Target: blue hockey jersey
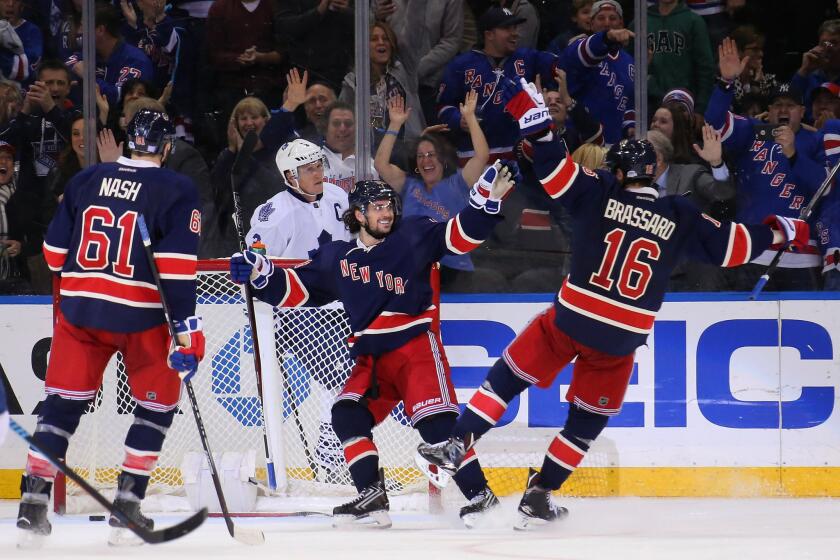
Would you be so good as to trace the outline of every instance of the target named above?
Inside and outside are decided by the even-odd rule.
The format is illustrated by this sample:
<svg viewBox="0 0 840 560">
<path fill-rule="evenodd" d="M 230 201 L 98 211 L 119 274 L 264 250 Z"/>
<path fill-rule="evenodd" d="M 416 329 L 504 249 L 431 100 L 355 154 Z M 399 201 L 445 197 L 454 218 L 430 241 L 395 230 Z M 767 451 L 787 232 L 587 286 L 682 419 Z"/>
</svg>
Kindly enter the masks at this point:
<svg viewBox="0 0 840 560">
<path fill-rule="evenodd" d="M 44 255 L 51 270 L 61 273 L 60 292 L 62 313 L 74 325 L 116 332 L 139 332 L 165 322 L 160 299 L 136 226 L 138 214 L 144 215 L 152 241 L 152 248 L 173 319 L 180 320 L 195 314 L 196 258 L 201 221 L 197 189 L 190 178 L 167 169 L 162 169 L 147 161 L 132 160 L 121 157 L 116 162 L 99 164 L 83 170 L 68 182 L 63 199 L 48 229 L 44 244 Z"/>
<path fill-rule="evenodd" d="M 604 128 L 604 139 L 610 145 L 624 138 L 628 129 L 635 126 L 634 91 L 635 69 L 632 57 L 621 49 L 619 44 L 614 44 L 607 41 L 605 32 L 599 32 L 588 37 L 579 39 L 565 48 L 561 54 L 560 65 L 567 74 L 568 89 L 571 97 L 584 104 L 591 114 L 600 121 Z"/>
<path fill-rule="evenodd" d="M 840 191 L 837 187 L 838 181 L 835 177 L 834 184 L 817 207 L 816 236 L 823 260 L 822 269 L 823 273 L 833 270 L 840 270 Z M 828 167 L 832 168 L 840 159 L 840 120 L 834 119 L 827 121 L 821 131 L 823 135 L 823 143 Z"/>
<path fill-rule="evenodd" d="M 438 95 L 438 119 L 457 135 L 457 155 L 462 161 L 471 158 L 474 153 L 469 134 L 461 129 L 459 104 L 463 102 L 468 90 L 475 90 L 478 94 L 476 113 L 490 148 L 491 158 L 513 159 L 513 146 L 519 135 L 518 126 L 504 111 L 504 103 L 502 97 L 503 79 L 517 80 L 521 77 L 532 83 L 538 74 L 544 86 L 555 90 L 554 70 L 559 60 L 554 54 L 527 48 L 519 48 L 510 56 L 497 62 L 482 51 L 474 49 L 457 57 L 447 65 Z"/>
<path fill-rule="evenodd" d="M 720 133 L 726 154 L 735 161 L 737 181 L 737 197 L 736 220 L 747 222 L 759 222 L 769 215 L 779 215 L 797 218 L 825 177 L 824 161 L 825 157 L 818 134 L 801 128 L 796 133 L 795 140 L 796 154 L 791 162 L 782 152 L 781 146 L 775 142 L 759 140 L 755 137 L 754 126 L 758 121 L 736 115 L 728 110 L 735 95 L 717 86 L 713 90 L 705 115 L 706 121 Z M 804 268 L 818 266 L 819 258 L 816 242 L 812 240 L 811 251 L 803 253 L 786 252 L 778 266 L 785 268 Z M 768 264 L 775 255 L 776 250 L 770 250 L 754 261 L 759 264 Z"/>
<path fill-rule="evenodd" d="M 97 59 L 96 64 L 96 80 L 102 92 L 107 98 L 110 105 L 115 107 L 121 96 L 121 88 L 128 79 L 140 79 L 152 82 L 154 77 L 154 70 L 151 62 L 144 52 L 132 45 L 121 40 L 114 49 L 109 58 L 104 61 Z M 82 60 L 81 52 L 75 52 L 66 63 L 71 67 L 76 63 Z"/>
<path fill-rule="evenodd" d="M 590 347 L 612 355 L 627 355 L 644 343 L 663 300 L 672 270 L 681 258 L 686 257 L 727 267 L 743 265 L 770 246 L 773 236 L 770 227 L 717 221 L 702 213 L 686 197 L 672 196 L 659 198 L 654 187 L 626 189 L 607 171 L 592 171 L 575 163 L 558 141 L 534 142 L 534 168 L 547 194 L 571 213 L 573 231 L 571 269 L 558 294 L 556 302 L 556 325 L 570 337 Z"/>
<path fill-rule="evenodd" d="M 320 247 L 304 265 L 293 269 L 276 269 L 265 288 L 254 291 L 259 299 L 278 307 L 317 306 L 336 300 L 341 300 L 348 315 L 352 333 L 348 341 L 351 356 L 370 354 L 376 356 L 400 347 L 409 340 L 429 330 L 436 311 L 432 301 L 433 293 L 429 280 L 432 264 L 447 254 L 461 255 L 478 247 L 502 218 L 468 206 L 447 222 L 437 222 L 427 217 L 403 217 L 393 232 L 377 245 L 366 247 L 358 240 L 330 242 Z"/>
<path fill-rule="evenodd" d="M 35 79 L 37 67 L 43 55 L 43 38 L 42 33 L 38 26 L 23 18 L 15 28 L 24 48 L 24 54 L 20 55 L 13 53 L 4 47 L 0 49 L 0 71 L 4 77 L 18 82 L 24 85 L 31 83 Z"/>
</svg>

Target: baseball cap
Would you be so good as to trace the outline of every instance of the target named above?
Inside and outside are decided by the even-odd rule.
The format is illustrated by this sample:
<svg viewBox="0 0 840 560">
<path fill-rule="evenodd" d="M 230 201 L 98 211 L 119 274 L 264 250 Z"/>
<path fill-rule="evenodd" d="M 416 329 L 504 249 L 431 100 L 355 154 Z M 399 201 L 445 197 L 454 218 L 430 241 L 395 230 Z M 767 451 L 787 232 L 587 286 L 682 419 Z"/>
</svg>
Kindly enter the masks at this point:
<svg viewBox="0 0 840 560">
<path fill-rule="evenodd" d="M 790 99 L 800 105 L 804 105 L 803 96 L 801 90 L 789 83 L 781 83 L 771 89 L 771 90 L 768 96 L 768 103 L 772 104 L 777 99 L 785 97 Z"/>
<path fill-rule="evenodd" d="M 4 141 L 0 140 L 0 150 L 4 150 L 8 152 L 13 156 L 14 156 L 16 152 L 16 148 L 12 145 Z"/>
<path fill-rule="evenodd" d="M 489 30 L 517 25 L 526 22 L 525 18 L 515 16 L 509 9 L 494 5 L 484 12 L 479 21 L 479 28 L 482 33 Z"/>
<path fill-rule="evenodd" d="M 662 103 L 663 105 L 669 103 L 677 103 L 685 107 L 688 113 L 690 114 L 694 113 L 695 103 L 693 95 L 689 90 L 682 88 L 676 88 L 667 92 L 663 98 Z"/>
<path fill-rule="evenodd" d="M 620 4 L 615 0 L 598 0 L 592 5 L 590 18 L 594 18 L 598 12 L 604 9 L 611 9 L 616 12 L 623 20 L 623 10 Z"/>
<path fill-rule="evenodd" d="M 810 97 L 810 101 L 813 102 L 815 98 L 820 91 L 828 91 L 833 97 L 840 98 L 840 85 L 832 82 L 824 82 L 814 89 L 811 93 Z"/>
</svg>

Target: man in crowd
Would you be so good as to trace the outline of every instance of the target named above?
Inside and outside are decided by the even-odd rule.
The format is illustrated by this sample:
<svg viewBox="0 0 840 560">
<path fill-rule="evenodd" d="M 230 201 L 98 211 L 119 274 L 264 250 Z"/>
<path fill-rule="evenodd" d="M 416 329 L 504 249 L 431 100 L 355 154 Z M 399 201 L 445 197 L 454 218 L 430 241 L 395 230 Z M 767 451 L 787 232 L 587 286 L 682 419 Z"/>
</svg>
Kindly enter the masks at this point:
<svg viewBox="0 0 840 560">
<path fill-rule="evenodd" d="M 790 84 L 781 84 L 770 93 L 767 123 L 752 120 L 728 112 L 734 98 L 734 82 L 748 60 L 739 58 L 736 45 L 732 39 L 725 39 L 719 48 L 719 66 L 721 81 L 713 90 L 704 118 L 721 134 L 725 151 L 734 161 L 737 180 L 737 220 L 752 223 L 771 213 L 792 218 L 799 215 L 825 177 L 823 150 L 817 134 L 800 126 L 805 113 L 803 94 Z M 816 288 L 817 271 L 820 261 L 816 244 L 813 240 L 804 251 L 785 253 L 768 284 L 769 290 L 811 290 Z M 730 272 L 731 289 L 750 291 L 777 251 L 769 248 L 750 264 Z"/>
<path fill-rule="evenodd" d="M 467 125 L 459 110 L 459 104 L 464 103 L 467 90 L 474 90 L 479 94 L 477 115 L 489 145 L 491 157 L 503 159 L 514 159 L 515 128 L 505 114 L 501 96 L 504 81 L 525 78 L 533 81 L 539 74 L 544 85 L 552 85 L 558 57 L 550 53 L 518 47 L 518 26 L 525 20 L 514 15 L 510 10 L 492 5 L 480 18 L 479 25 L 482 46 L 457 57 L 448 64 L 440 89 L 438 117 L 441 122 L 447 124 L 457 139 L 456 147 L 460 165 L 464 165 L 470 158 L 473 152 Z"/>
<path fill-rule="evenodd" d="M 592 5 L 591 27 L 593 34 L 572 43 L 562 51 L 560 64 L 567 74 L 569 92 L 571 97 L 582 103 L 594 117 L 600 121 L 604 129 L 604 139 L 607 144 L 612 144 L 629 135 L 635 124 L 634 92 L 635 69 L 632 57 L 622 49 L 635 35 L 624 27 L 623 10 L 620 4 L 613 0 L 599 0 Z"/>
<path fill-rule="evenodd" d="M 356 124 L 353 107 L 338 100 L 326 110 L 324 117 L 326 121 L 326 133 L 323 148 L 327 161 L 325 172 L 325 180 L 339 187 L 348 193 L 355 181 L 356 148 L 355 144 Z M 370 158 L 369 166 L 374 178 L 379 178 L 373 166 L 373 158 Z"/>
</svg>

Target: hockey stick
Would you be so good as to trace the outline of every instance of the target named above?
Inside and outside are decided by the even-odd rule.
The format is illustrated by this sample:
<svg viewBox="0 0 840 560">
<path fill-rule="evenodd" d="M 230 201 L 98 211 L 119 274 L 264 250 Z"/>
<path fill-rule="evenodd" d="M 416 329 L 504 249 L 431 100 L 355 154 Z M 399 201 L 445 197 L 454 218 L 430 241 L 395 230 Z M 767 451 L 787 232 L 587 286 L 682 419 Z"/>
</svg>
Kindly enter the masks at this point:
<svg viewBox="0 0 840 560">
<path fill-rule="evenodd" d="M 210 448 L 208 438 L 191 382 L 185 379 L 184 384 L 188 395 L 195 420 L 199 436 L 209 464 L 211 476 L 225 521 L 229 532 L 232 537 L 243 544 L 256 545 L 264 543 L 264 534 L 259 529 L 238 527 L 234 525 L 229 513 L 222 489 L 220 480 Z M 149 232 L 143 214 L 138 214 L 137 221 L 146 257 L 159 294 L 168 329 L 174 344 L 177 344 L 177 337 L 169 305 L 162 287 L 160 275 L 154 259 Z"/>
<path fill-rule="evenodd" d="M 257 391 L 260 402 L 260 410 L 267 475 L 269 488 L 273 491 L 277 490 L 276 477 L 272 452 L 268 442 L 267 427 L 264 410 L 261 356 L 253 298 L 253 293 L 249 282 L 243 282 L 243 289 L 251 335 Z M 243 225 L 242 207 L 235 179 L 251 155 L 258 141 L 258 136 L 255 131 L 250 131 L 245 137 L 233 164 L 230 177 L 233 203 L 234 207 L 234 223 L 241 252 L 247 251 L 247 247 Z"/>
<path fill-rule="evenodd" d="M 83 478 L 77 474 L 74 470 L 38 444 L 30 434 L 14 420 L 10 418 L 10 426 L 13 431 L 43 456 L 67 477 L 78 485 L 111 514 L 118 519 L 130 530 L 147 543 L 156 544 L 174 540 L 191 532 L 200 526 L 208 516 L 207 508 L 203 508 L 192 516 L 173 526 L 155 531 L 151 531 L 139 524 L 124 512 L 115 506 Z"/>
<path fill-rule="evenodd" d="M 810 218 L 813 211 L 817 204 L 829 188 L 840 167 L 840 160 L 838 160 L 809 202 L 806 207 L 800 211 L 799 219 L 806 221 Z M 755 300 L 762 290 L 768 281 L 770 276 L 774 271 L 784 253 L 790 245 L 792 241 L 788 240 L 777 252 L 765 272 L 759 279 L 756 284 L 749 297 L 750 300 Z"/>
</svg>

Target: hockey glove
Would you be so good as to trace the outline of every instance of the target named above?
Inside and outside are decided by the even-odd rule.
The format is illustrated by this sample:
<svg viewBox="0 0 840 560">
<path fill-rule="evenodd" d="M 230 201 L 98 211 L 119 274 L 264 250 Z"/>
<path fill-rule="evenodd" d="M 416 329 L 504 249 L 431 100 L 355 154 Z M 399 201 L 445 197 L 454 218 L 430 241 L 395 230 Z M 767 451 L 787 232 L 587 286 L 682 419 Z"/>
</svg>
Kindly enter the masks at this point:
<svg viewBox="0 0 840 560">
<path fill-rule="evenodd" d="M 470 191 L 470 204 L 477 209 L 482 209 L 489 214 L 498 214 L 501 207 L 501 202 L 508 194 L 514 184 L 510 169 L 498 160 L 488 167 Z"/>
<path fill-rule="evenodd" d="M 170 350 L 167 362 L 170 368 L 177 371 L 184 381 L 188 381 L 197 373 L 198 364 L 203 358 L 205 351 L 205 339 L 202 329 L 201 317 L 191 316 L 182 321 L 174 320 L 173 324 L 177 338 L 170 341 Z"/>
<path fill-rule="evenodd" d="M 763 223 L 782 233 L 791 249 L 796 252 L 804 252 L 807 248 L 809 244 L 810 234 L 810 229 L 808 223 L 803 220 L 776 215 L 766 217 Z"/>
<path fill-rule="evenodd" d="M 261 289 L 267 285 L 268 279 L 274 272 L 274 266 L 269 258 L 249 250 L 244 252 L 235 254 L 231 257 L 230 264 L 230 271 L 232 281 L 239 284 L 249 281 L 254 288 Z"/>
<path fill-rule="evenodd" d="M 552 128 L 553 122 L 545 103 L 542 95 L 533 84 L 527 82 L 521 77 L 518 82 L 506 79 L 503 89 L 503 98 L 505 102 L 505 109 L 518 123 L 522 137 L 541 136 Z"/>
</svg>

